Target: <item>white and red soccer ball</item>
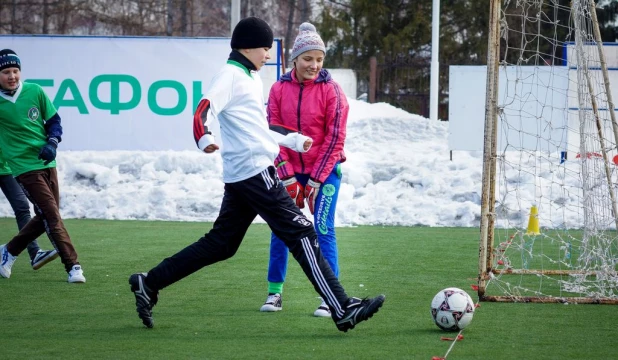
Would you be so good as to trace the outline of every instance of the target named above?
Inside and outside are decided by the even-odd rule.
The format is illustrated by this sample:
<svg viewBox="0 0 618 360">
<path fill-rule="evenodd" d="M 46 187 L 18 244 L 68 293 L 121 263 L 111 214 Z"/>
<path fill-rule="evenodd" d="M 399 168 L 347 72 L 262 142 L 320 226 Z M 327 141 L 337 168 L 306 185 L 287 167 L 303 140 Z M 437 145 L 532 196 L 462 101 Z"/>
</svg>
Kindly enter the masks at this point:
<svg viewBox="0 0 618 360">
<path fill-rule="evenodd" d="M 475 305 L 473 300 L 465 291 L 458 288 L 451 287 L 442 290 L 435 295 L 431 303 L 431 316 L 437 326 L 446 331 L 458 331 L 463 329 L 469 325 L 474 315 Z"/>
</svg>

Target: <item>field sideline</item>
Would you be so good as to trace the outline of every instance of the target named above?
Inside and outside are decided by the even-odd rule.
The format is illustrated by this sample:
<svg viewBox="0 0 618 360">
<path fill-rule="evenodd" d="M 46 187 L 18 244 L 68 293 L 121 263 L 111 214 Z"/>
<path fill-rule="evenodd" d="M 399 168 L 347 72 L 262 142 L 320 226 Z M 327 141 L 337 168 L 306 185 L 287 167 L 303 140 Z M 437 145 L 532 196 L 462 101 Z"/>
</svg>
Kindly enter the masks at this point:
<svg viewBox="0 0 618 360">
<path fill-rule="evenodd" d="M 127 280 L 131 273 L 145 271 L 198 238 L 212 227 L 210 223 L 123 221 L 70 219 L 65 223 L 79 253 L 87 283 L 82 285 L 68 284 L 59 259 L 36 272 L 31 269 L 25 252 L 16 261 L 11 279 L 0 279 L 0 359 L 253 359 L 430 359 L 434 356 L 444 356 L 450 344 L 440 338 L 454 334 L 442 332 L 432 323 L 429 313 L 431 298 L 442 288 L 453 286 L 467 290 L 476 302 L 477 297 L 470 287 L 477 280 L 478 228 L 447 228 L 366 226 L 338 229 L 341 281 L 349 295 L 363 297 L 385 293 L 385 306 L 372 318 L 347 333 L 338 332 L 331 320 L 311 316 L 320 301 L 291 255 L 283 299 L 283 312 L 260 314 L 259 309 L 266 297 L 269 231 L 266 225 L 253 225 L 235 257 L 202 270 L 162 291 L 159 303 L 154 309 L 155 329 L 145 329 L 138 318 Z M 447 359 L 616 359 L 614 314 L 618 308 L 610 305 L 500 304 L 481 303 L 470 326 L 463 332 L 464 340 L 457 343 Z M 0 244 L 6 243 L 17 230 L 14 218 L 0 218 Z M 45 237 L 39 240 L 42 247 L 49 250 L 49 242 Z"/>
</svg>

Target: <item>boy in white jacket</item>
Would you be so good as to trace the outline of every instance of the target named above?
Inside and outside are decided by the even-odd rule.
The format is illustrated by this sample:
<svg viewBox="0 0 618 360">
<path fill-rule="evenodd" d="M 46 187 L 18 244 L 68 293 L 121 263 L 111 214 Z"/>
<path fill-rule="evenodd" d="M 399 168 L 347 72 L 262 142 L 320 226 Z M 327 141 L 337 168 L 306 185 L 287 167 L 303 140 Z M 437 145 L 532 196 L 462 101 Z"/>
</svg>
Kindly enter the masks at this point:
<svg viewBox="0 0 618 360">
<path fill-rule="evenodd" d="M 220 212 L 211 230 L 196 242 L 163 261 L 147 273 L 137 273 L 130 276 L 129 282 L 135 295 L 138 315 L 146 327 L 153 328 L 152 308 L 157 303 L 159 291 L 206 266 L 232 257 L 239 247 L 247 230 L 257 215 L 261 216 L 275 233 L 285 242 L 316 290 L 329 306 L 338 329 L 345 332 L 355 327 L 356 323 L 369 319 L 381 307 L 385 298 L 383 294 L 369 299 L 349 298 L 317 246 L 317 236 L 312 224 L 297 207 L 279 180 L 273 162 L 279 151 L 279 144 L 303 152 L 311 147 L 311 139 L 282 128 L 269 129 L 265 114 L 262 83 L 257 72 L 270 57 L 269 52 L 273 42 L 273 33 L 267 23 L 254 16 L 240 21 L 233 31 L 231 43 L 232 51 L 226 65 L 215 75 L 204 97 L 199 104 L 194 116 L 193 132 L 197 146 L 207 154 L 220 150 L 207 126 L 216 117 L 220 124 L 225 190 Z"/>
</svg>

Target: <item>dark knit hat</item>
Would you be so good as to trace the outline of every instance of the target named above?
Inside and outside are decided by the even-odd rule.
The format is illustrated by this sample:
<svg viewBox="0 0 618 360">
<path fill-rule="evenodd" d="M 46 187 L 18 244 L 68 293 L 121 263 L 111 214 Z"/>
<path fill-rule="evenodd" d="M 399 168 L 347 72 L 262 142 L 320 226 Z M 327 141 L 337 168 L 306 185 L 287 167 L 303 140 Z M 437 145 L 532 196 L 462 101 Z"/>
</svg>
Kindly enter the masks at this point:
<svg viewBox="0 0 618 360">
<path fill-rule="evenodd" d="M 239 21 L 235 27 L 232 34 L 231 45 L 231 49 L 247 49 L 267 47 L 269 48 L 272 46 L 274 38 L 273 33 L 269 25 L 265 21 L 255 17 L 249 17 Z"/>
<path fill-rule="evenodd" d="M 15 67 L 21 70 L 21 63 L 19 58 L 16 53 L 12 50 L 8 49 L 4 49 L 0 51 L 0 71 L 1 71 L 7 68 L 14 67 Z"/>
</svg>

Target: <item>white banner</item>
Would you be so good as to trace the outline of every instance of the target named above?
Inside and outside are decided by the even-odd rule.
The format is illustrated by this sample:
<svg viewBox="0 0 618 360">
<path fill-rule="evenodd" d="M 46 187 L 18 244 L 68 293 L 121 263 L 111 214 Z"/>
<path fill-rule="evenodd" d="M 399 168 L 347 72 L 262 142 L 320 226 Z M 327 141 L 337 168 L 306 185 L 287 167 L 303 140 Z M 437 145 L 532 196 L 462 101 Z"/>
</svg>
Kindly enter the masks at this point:
<svg viewBox="0 0 618 360">
<path fill-rule="evenodd" d="M 502 110 L 498 124 L 498 149 L 505 149 L 508 143 L 522 149 L 552 152 L 568 151 L 568 159 L 574 159 L 579 152 L 580 147 L 577 86 L 577 71 L 568 67 L 530 66 L 500 68 L 498 105 Z M 449 66 L 449 150 L 482 151 L 484 142 L 485 101 L 486 87 L 486 66 Z M 598 95 L 600 118 L 605 119 L 603 131 L 607 147 L 614 147 L 614 137 L 604 96 Z M 609 69 L 608 75 L 614 99 L 618 93 L 618 69 Z M 595 82 L 601 81 L 602 77 L 600 70 L 589 70 Z M 601 85 L 596 83 L 600 93 L 602 93 Z M 612 150 L 610 158 L 616 154 Z M 590 111 L 587 116 L 593 116 Z"/>
<path fill-rule="evenodd" d="M 15 51 L 21 59 L 23 81 L 37 82 L 41 85 L 55 105 L 62 120 L 64 133 L 61 150 L 181 150 L 196 149 L 192 134 L 192 118 L 193 112 L 215 73 L 226 61 L 231 50 L 229 38 L 166 38 L 144 37 L 77 37 L 43 36 L 1 36 L 3 48 L 9 48 Z M 271 52 L 271 61 L 260 72 L 264 85 L 265 99 L 271 86 L 281 74 L 281 41 L 276 39 Z"/>
<path fill-rule="evenodd" d="M 503 121 L 498 121 L 498 149 L 504 148 L 508 144 L 514 144 L 518 147 L 530 150 L 557 151 L 567 151 L 569 160 L 575 158 L 580 149 L 577 85 L 577 62 L 572 44 L 565 49 L 566 59 L 563 66 L 511 66 L 499 68 L 499 78 L 498 105 L 502 110 L 501 118 L 506 120 L 508 128 L 503 129 Z M 484 142 L 485 103 L 487 70 L 486 66 L 449 66 L 449 150 L 482 151 Z M 615 104 L 618 91 L 618 43 L 603 43 L 604 54 L 607 63 L 609 80 Z M 601 68 L 592 62 L 590 73 L 599 95 L 603 93 Z M 584 45 L 586 59 L 590 60 L 599 58 L 597 45 Z M 608 148 L 614 146 L 613 133 L 610 122 L 606 120 L 604 132 Z M 602 119 L 608 119 L 606 99 L 602 94 L 597 99 Z"/>
</svg>

